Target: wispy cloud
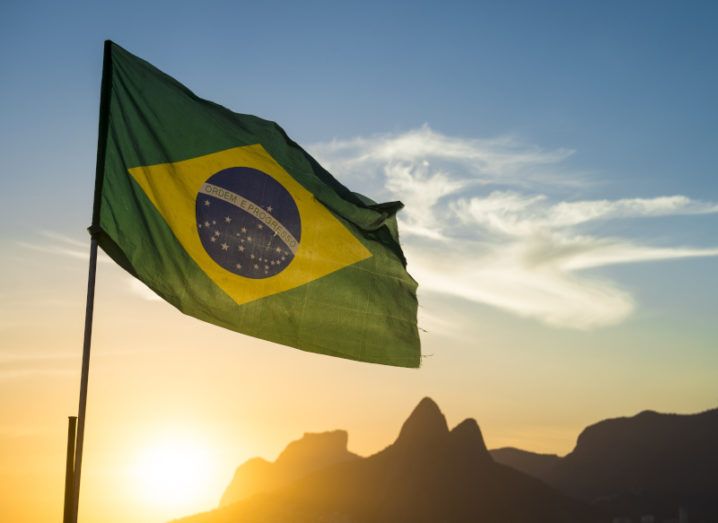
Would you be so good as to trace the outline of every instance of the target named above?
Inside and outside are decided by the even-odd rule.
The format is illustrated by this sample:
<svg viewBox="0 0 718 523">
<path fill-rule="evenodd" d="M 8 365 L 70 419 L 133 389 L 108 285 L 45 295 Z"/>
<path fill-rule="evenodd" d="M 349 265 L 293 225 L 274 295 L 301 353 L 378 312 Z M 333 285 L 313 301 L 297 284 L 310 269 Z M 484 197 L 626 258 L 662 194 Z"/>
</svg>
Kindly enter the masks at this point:
<svg viewBox="0 0 718 523">
<path fill-rule="evenodd" d="M 18 245 L 22 248 L 81 261 L 87 261 L 89 258 L 89 242 L 83 242 L 74 238 L 52 231 L 43 230 L 38 232 L 38 238 L 33 241 L 18 242 Z M 126 288 L 133 294 L 143 299 L 150 301 L 162 301 L 159 297 L 145 285 L 134 277 L 127 277 L 123 280 L 126 282 Z M 101 250 L 98 254 L 98 263 L 115 263 Z"/>
<path fill-rule="evenodd" d="M 485 140 L 459 138 L 442 135 L 425 126 L 405 133 L 317 144 L 311 149 L 318 159 L 351 187 L 361 187 L 375 197 L 404 200 L 406 208 L 399 217 L 412 272 L 423 288 L 494 306 L 521 316 L 535 318 L 555 326 L 588 329 L 617 323 L 629 316 L 635 307 L 634 297 L 616 282 L 581 270 L 622 263 L 633 263 L 689 257 L 718 255 L 718 248 L 700 248 L 680 246 L 660 247 L 645 244 L 639 239 L 585 233 L 584 226 L 614 220 L 718 213 L 718 203 L 697 201 L 682 195 L 657 197 L 562 201 L 554 196 L 569 187 L 578 190 L 591 188 L 591 179 L 584 173 L 569 173 L 564 161 L 574 152 L 567 149 L 545 150 L 510 137 Z"/>
<path fill-rule="evenodd" d="M 464 223 L 481 225 L 494 233 L 502 233 L 510 235 L 532 235 L 539 231 L 549 229 L 566 229 L 593 221 L 603 221 L 630 218 L 648 218 L 653 217 L 718 213 L 718 204 L 701 202 L 679 195 L 653 198 L 649 199 L 639 198 L 608 200 L 591 200 L 551 203 L 545 194 L 527 195 L 513 191 L 495 191 L 486 196 L 458 199 L 451 204 L 454 214 Z"/>
<path fill-rule="evenodd" d="M 395 179 L 388 171 L 398 174 L 407 169 L 413 172 L 436 175 L 450 174 L 452 183 L 458 188 L 468 184 L 507 184 L 523 187 L 549 183 L 553 185 L 576 186 L 586 182 L 586 178 L 575 173 L 573 177 L 562 176 L 559 164 L 575 152 L 569 148 L 549 150 L 523 143 L 511 135 L 488 139 L 476 139 L 452 137 L 435 132 L 427 124 L 417 129 L 398 134 L 388 134 L 333 141 L 314 145 L 311 149 L 332 172 L 341 173 L 344 180 L 367 182 L 367 178 L 377 179 L 384 178 Z M 405 178 L 404 183 L 411 182 Z"/>
<path fill-rule="evenodd" d="M 618 236 L 596 233 L 597 225 L 622 220 L 718 213 L 718 203 L 699 201 L 680 194 L 651 198 L 581 199 L 560 197 L 567 192 L 585 194 L 594 186 L 590 174 L 571 171 L 566 164 L 574 151 L 563 148 L 547 150 L 509 136 L 487 139 L 456 138 L 435 132 L 426 125 L 406 132 L 332 141 L 309 147 L 321 163 L 348 185 L 379 199 L 401 199 L 407 205 L 400 215 L 401 230 L 410 263 L 410 269 L 425 290 L 434 291 L 490 305 L 521 316 L 533 318 L 555 326 L 588 329 L 622 322 L 636 308 L 635 298 L 619 283 L 586 270 L 610 265 L 718 255 L 718 246 L 708 248 L 680 245 L 656 246 L 634 235 Z M 80 260 L 88 259 L 87 243 L 54 232 L 42 231 L 37 240 L 20 244 L 25 248 Z M 160 300 L 155 294 L 134 278 L 125 278 L 127 290 L 147 300 Z M 423 312 L 436 326 L 443 323 L 435 313 Z M 101 252 L 99 261 L 111 261 Z"/>
<path fill-rule="evenodd" d="M 30 350 L 28 351 L 17 352 L 0 351 L 0 383 L 16 380 L 39 377 L 72 376 L 72 371 L 64 367 L 65 363 L 77 359 L 78 355 L 66 352 L 59 352 Z"/>
<path fill-rule="evenodd" d="M 39 231 L 38 238 L 33 241 L 28 241 L 18 242 L 19 246 L 29 250 L 67 257 L 79 260 L 89 260 L 89 249 L 90 241 L 83 242 L 74 238 L 52 231 L 43 230 Z M 109 257 L 102 252 L 98 252 L 98 262 L 103 263 L 108 263 L 112 261 Z"/>
<path fill-rule="evenodd" d="M 162 301 L 162 299 L 153 291 L 142 282 L 134 277 L 127 277 L 126 280 L 127 285 L 131 292 L 143 299 L 149 301 Z"/>
</svg>

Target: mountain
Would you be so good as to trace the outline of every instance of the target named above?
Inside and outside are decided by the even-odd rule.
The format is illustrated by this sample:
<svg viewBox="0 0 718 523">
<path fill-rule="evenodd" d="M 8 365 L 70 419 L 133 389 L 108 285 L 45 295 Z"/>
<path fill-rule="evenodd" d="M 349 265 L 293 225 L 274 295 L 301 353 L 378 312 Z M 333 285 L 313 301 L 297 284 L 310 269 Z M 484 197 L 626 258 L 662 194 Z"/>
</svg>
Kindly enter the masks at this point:
<svg viewBox="0 0 718 523">
<path fill-rule="evenodd" d="M 538 478 L 566 493 L 602 507 L 612 513 L 633 515 L 646 514 L 670 515 L 677 513 L 679 507 L 684 508 L 689 517 L 718 522 L 718 408 L 701 413 L 689 415 L 662 414 L 651 411 L 642 412 L 634 416 L 605 420 L 588 427 L 579 435 L 575 449 L 563 458 L 551 458 L 523 451 L 508 451 L 502 448 L 491 453 L 495 460 Z"/>
<path fill-rule="evenodd" d="M 346 431 L 336 430 L 331 432 L 317 433 L 305 433 L 301 439 L 291 442 L 273 464 L 261 458 L 253 458 L 241 465 L 236 471 L 233 479 L 222 496 L 220 506 L 226 506 L 261 492 L 269 492 L 289 484 L 316 470 L 338 463 L 360 458 L 347 450 L 348 435 Z"/>
<path fill-rule="evenodd" d="M 541 454 L 510 447 L 504 448 L 494 449 L 490 451 L 491 456 L 496 462 L 504 464 L 531 476 L 543 479 L 547 477 L 551 470 L 562 459 L 554 454 Z"/>
<path fill-rule="evenodd" d="M 475 420 L 468 418 L 450 430 L 438 406 L 430 398 L 423 398 L 403 425 L 395 442 L 375 455 L 365 458 L 350 459 L 321 468 L 289 484 L 259 493 L 213 511 L 179 520 L 183 523 L 307 523 L 311 522 L 362 523 L 540 523 L 544 522 L 591 523 L 602 521 L 593 509 L 554 490 L 538 480 L 494 461 L 487 450 L 480 430 Z"/>
</svg>

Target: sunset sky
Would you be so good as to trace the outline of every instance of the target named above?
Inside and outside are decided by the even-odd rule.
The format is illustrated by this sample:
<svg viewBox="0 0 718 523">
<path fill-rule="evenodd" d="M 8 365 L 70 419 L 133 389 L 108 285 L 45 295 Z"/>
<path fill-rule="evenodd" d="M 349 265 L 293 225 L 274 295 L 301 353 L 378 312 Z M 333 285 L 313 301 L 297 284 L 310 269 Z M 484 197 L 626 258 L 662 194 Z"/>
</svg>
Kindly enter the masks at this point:
<svg viewBox="0 0 718 523">
<path fill-rule="evenodd" d="M 604 418 L 635 414 L 644 409 L 688 413 L 718 406 L 718 72 L 716 65 L 718 4 L 711 2 L 377 2 L 41 2 L 6 0 L 0 4 L 0 458 L 0 520 L 21 523 L 61 520 L 67 417 L 76 414 L 84 314 L 103 40 L 109 38 L 168 73 L 201 96 L 236 110 L 276 121 L 348 187 L 378 200 L 403 200 L 399 227 L 412 275 L 418 280 L 424 361 L 421 370 L 399 369 L 315 355 L 253 339 L 183 316 L 101 254 L 99 262 L 80 516 L 82 523 L 159 522 L 215 507 L 236 466 L 253 455 L 273 459 L 289 441 L 307 432 L 346 428 L 351 451 L 369 455 L 390 443 L 413 406 L 427 394 L 437 401 L 453 426 L 467 416 L 477 418 L 489 447 L 515 446 L 539 452 L 568 453 L 582 427 Z"/>
</svg>

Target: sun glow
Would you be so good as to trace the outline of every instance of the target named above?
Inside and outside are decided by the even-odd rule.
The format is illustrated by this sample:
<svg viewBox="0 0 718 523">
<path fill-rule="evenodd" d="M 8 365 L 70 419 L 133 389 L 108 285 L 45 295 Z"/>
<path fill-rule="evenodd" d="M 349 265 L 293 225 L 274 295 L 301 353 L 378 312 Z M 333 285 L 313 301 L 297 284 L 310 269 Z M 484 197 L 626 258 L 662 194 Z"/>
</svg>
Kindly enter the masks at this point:
<svg viewBox="0 0 718 523">
<path fill-rule="evenodd" d="M 190 437 L 171 435 L 163 438 L 158 438 L 140 450 L 130 468 L 130 478 L 136 498 L 147 508 L 156 513 L 174 517 L 208 509 L 215 505 L 219 494 L 214 490 L 216 479 L 216 463 L 210 446 Z"/>
</svg>

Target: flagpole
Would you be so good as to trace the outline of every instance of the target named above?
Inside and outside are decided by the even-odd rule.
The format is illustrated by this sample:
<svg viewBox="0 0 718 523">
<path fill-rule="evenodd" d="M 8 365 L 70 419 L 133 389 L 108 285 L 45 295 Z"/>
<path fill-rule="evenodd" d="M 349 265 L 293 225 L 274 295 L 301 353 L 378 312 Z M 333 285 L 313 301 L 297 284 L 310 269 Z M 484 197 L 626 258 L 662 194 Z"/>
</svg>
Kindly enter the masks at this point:
<svg viewBox="0 0 718 523">
<path fill-rule="evenodd" d="M 79 404 L 77 422 L 77 435 L 75 451 L 73 500 L 72 523 L 77 523 L 78 515 L 80 484 L 84 437 L 89 371 L 91 340 L 93 316 L 95 283 L 97 256 L 97 242 L 94 236 L 91 240 L 87 292 L 82 363 Z"/>
<path fill-rule="evenodd" d="M 109 39 L 104 41 L 98 134 L 98 148 L 95 177 L 95 187 L 92 218 L 92 224 L 89 229 L 91 237 L 87 290 L 80 388 L 75 449 L 73 492 L 71 523 L 77 523 L 78 517 L 79 500 L 86 414 L 93 315 L 97 258 L 98 252 L 97 235 L 100 230 L 98 225 L 100 220 L 100 206 L 107 137 L 107 128 L 112 77 L 112 43 Z"/>
<path fill-rule="evenodd" d="M 72 518 L 74 503 L 74 496 L 73 492 L 74 488 L 75 445 L 76 443 L 76 428 L 77 416 L 70 416 L 68 420 L 68 429 L 67 446 L 66 465 L 65 488 L 64 506 L 63 523 L 72 523 Z"/>
</svg>

